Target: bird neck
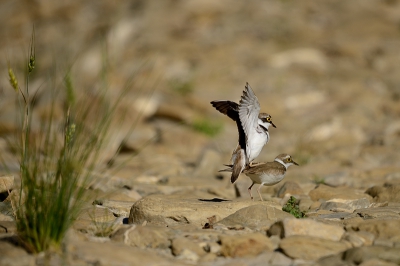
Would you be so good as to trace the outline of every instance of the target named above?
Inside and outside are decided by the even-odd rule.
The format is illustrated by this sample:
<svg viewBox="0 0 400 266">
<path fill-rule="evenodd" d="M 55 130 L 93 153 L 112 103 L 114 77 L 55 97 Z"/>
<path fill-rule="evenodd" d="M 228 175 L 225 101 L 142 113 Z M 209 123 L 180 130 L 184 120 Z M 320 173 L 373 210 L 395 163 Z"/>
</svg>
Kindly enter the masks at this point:
<svg viewBox="0 0 400 266">
<path fill-rule="evenodd" d="M 287 171 L 288 166 L 281 160 L 282 159 L 276 158 L 274 161 L 279 163 L 283 165 Z"/>
</svg>

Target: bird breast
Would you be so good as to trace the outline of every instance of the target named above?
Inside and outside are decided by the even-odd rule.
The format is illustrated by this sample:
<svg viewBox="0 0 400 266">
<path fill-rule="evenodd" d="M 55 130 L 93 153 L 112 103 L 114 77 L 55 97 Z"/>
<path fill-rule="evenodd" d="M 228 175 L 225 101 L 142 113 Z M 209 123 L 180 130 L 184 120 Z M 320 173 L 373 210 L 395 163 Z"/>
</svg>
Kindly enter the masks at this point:
<svg viewBox="0 0 400 266">
<path fill-rule="evenodd" d="M 284 177 L 285 173 L 281 174 L 265 173 L 259 174 L 251 174 L 247 173 L 246 175 L 254 182 L 258 184 L 262 184 L 267 186 L 271 186 L 276 184 L 280 182 Z"/>
</svg>

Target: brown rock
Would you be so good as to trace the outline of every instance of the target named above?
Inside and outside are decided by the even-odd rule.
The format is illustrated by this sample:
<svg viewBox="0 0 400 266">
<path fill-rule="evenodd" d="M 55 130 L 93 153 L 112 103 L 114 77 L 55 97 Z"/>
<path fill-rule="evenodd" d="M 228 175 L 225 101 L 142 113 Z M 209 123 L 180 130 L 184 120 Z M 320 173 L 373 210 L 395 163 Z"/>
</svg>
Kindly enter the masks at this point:
<svg viewBox="0 0 400 266">
<path fill-rule="evenodd" d="M 240 257 L 255 256 L 259 254 L 264 251 L 273 251 L 273 245 L 269 238 L 263 234 L 259 233 L 250 233 L 252 234 L 236 235 L 221 235 L 220 238 L 222 248 L 221 249 L 221 253 L 226 257 Z"/>
<path fill-rule="evenodd" d="M 362 191 L 346 187 L 331 187 L 321 184 L 318 187 L 313 190 L 312 189 L 309 193 L 310 198 L 314 201 L 317 201 L 321 199 L 323 200 L 338 199 L 360 199 L 365 198 L 369 200 L 371 199 L 371 197 L 363 192 Z"/>
<path fill-rule="evenodd" d="M 283 236 L 286 237 L 300 235 L 304 236 L 317 237 L 324 239 L 335 241 L 339 241 L 342 237 L 345 232 L 341 226 L 328 224 L 320 222 L 310 219 L 285 219 L 277 224 L 282 224 Z"/>
<path fill-rule="evenodd" d="M 358 232 L 362 232 L 364 231 L 370 233 L 371 233 L 376 237 L 374 238 L 389 239 L 397 239 L 400 234 L 400 220 L 378 219 L 372 219 L 370 220 L 365 220 L 362 222 L 357 224 L 353 224 L 347 229 L 351 229 Z"/>
<path fill-rule="evenodd" d="M 292 265 L 294 264 L 292 259 L 286 256 L 280 252 L 272 251 L 263 251 L 262 253 L 257 256 L 251 257 L 246 257 L 231 259 L 227 259 L 225 263 L 220 265 L 227 266 L 232 266 L 230 265 L 239 266 L 243 266 L 247 265 L 258 266 L 266 265 L 277 266 L 287 266 Z M 218 264 L 213 264 L 216 265 Z"/>
<path fill-rule="evenodd" d="M 0 176 L 0 193 L 9 192 L 14 189 L 14 176 Z"/>
<path fill-rule="evenodd" d="M 198 160 L 198 164 L 192 175 L 196 177 L 209 178 L 213 178 L 217 174 L 219 169 L 220 169 L 222 162 L 220 153 L 215 151 L 216 150 L 209 149 L 205 149 Z"/>
<path fill-rule="evenodd" d="M 122 242 L 127 245 L 135 247 L 144 248 L 152 248 L 167 249 L 171 244 L 169 238 L 168 228 L 163 227 L 159 226 L 153 226 L 149 225 L 145 226 L 137 225 L 131 225 L 133 226 L 125 227 L 118 229 L 116 233 L 111 236 L 111 239 L 115 241 Z"/>
<path fill-rule="evenodd" d="M 398 265 L 400 264 L 400 248 L 392 248 L 381 246 L 364 246 L 366 247 L 353 248 L 346 251 L 343 255 L 343 260 L 357 264 L 357 265 L 372 259 L 378 259 L 394 263 Z"/>
<path fill-rule="evenodd" d="M 298 183 L 291 181 L 287 181 L 278 189 L 277 193 L 277 197 L 282 198 L 287 194 L 294 195 L 304 195 L 304 192 L 298 184 Z"/>
<path fill-rule="evenodd" d="M 396 263 L 374 258 L 375 259 L 371 259 L 367 260 L 360 264 L 360 266 L 399 266 Z"/>
<path fill-rule="evenodd" d="M 100 265 L 112 265 L 121 266 L 130 265 L 134 266 L 147 265 L 187 265 L 157 252 L 153 250 L 145 250 L 133 247 L 120 243 L 116 243 L 111 241 L 102 243 L 85 241 L 76 239 L 76 237 L 70 237 L 68 244 L 68 252 L 74 261 L 72 261 L 71 265 L 84 265 L 96 263 Z"/>
<path fill-rule="evenodd" d="M 192 224 L 201 227 L 208 222 L 207 218 L 216 215 L 219 219 L 224 218 L 243 208 L 254 205 L 259 205 L 271 207 L 280 210 L 281 207 L 277 203 L 267 201 L 261 202 L 253 201 L 249 200 L 235 201 L 224 200 L 210 197 L 210 194 L 193 191 L 188 193 L 179 193 L 168 195 L 150 195 L 140 200 L 133 205 L 130 212 L 129 223 L 141 224 L 145 221 L 151 224 L 164 225 L 172 226 L 182 224 Z"/>
<path fill-rule="evenodd" d="M 304 236 L 291 236 L 281 240 L 280 247 L 286 255 L 294 259 L 312 260 L 316 260 L 325 256 L 332 255 L 344 251 L 349 247 L 344 243 L 320 238 L 316 237 Z"/>
<path fill-rule="evenodd" d="M 303 196 L 301 199 L 300 197 L 299 206 L 300 211 L 305 211 L 305 212 L 309 210 L 314 202 L 307 196 Z"/>
<path fill-rule="evenodd" d="M 34 256 L 28 254 L 25 250 L 20 247 L 17 247 L 5 241 L 0 241 L 0 265 L 5 266 L 12 266 L 16 265 L 23 266 L 32 266 L 36 265 Z"/>
<path fill-rule="evenodd" d="M 367 246 L 372 245 L 374 238 L 375 238 L 374 235 L 370 234 L 367 232 L 361 232 L 349 231 L 351 232 L 346 232 L 344 236 L 343 235 L 343 239 L 349 242 L 352 246 L 352 247 L 356 247 Z"/>
<path fill-rule="evenodd" d="M 354 264 L 348 263 L 343 262 L 341 256 L 343 254 L 334 254 L 336 255 L 331 255 L 320 258 L 320 259 L 310 265 L 317 266 L 339 266 L 337 265 L 346 266 L 354 266 Z"/>
<path fill-rule="evenodd" d="M 254 205 L 252 206 L 246 207 L 239 210 L 218 222 L 227 226 L 243 225 L 242 226 L 252 229 L 259 229 L 268 228 L 275 222 L 282 219 L 287 218 L 293 218 L 293 216 L 288 213 L 273 207 L 262 205 Z"/>
<path fill-rule="evenodd" d="M 13 234 L 17 232 L 17 229 L 15 221 L 1 221 L 0 219 L 0 233 L 13 233 Z"/>
<path fill-rule="evenodd" d="M 133 203 L 133 201 L 129 201 L 111 200 L 103 200 L 99 201 L 96 201 L 96 203 L 105 208 L 106 208 L 116 216 L 118 217 L 122 216 L 123 217 L 128 217 L 129 215 L 130 209 Z"/>
<path fill-rule="evenodd" d="M 366 190 L 365 194 L 366 193 L 371 196 L 372 196 L 375 202 L 383 202 L 387 201 L 392 202 L 400 202 L 400 184 L 386 184 L 383 186 L 374 186 Z"/>
<path fill-rule="evenodd" d="M 205 250 L 200 246 L 200 243 L 198 243 L 186 237 L 179 237 L 172 240 L 171 249 L 172 247 L 172 253 L 176 256 L 178 256 L 183 255 L 185 250 L 188 250 L 194 253 L 195 253 L 198 258 L 206 254 Z"/>
<path fill-rule="evenodd" d="M 96 206 L 91 206 L 83 210 L 81 215 L 79 216 L 78 220 L 87 220 L 95 222 L 111 222 L 115 221 L 116 218 L 113 213 L 109 209 L 102 206 L 100 206 L 94 205 Z"/>
</svg>

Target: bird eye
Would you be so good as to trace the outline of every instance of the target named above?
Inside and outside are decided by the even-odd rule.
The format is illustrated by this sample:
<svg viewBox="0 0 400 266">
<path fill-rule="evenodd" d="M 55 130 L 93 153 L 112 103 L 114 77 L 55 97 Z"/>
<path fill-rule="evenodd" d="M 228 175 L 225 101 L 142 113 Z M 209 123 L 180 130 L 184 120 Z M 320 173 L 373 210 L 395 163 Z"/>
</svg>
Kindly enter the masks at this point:
<svg viewBox="0 0 400 266">
<path fill-rule="evenodd" d="M 289 162 L 293 161 L 292 160 L 290 157 L 286 160 Z"/>
<path fill-rule="evenodd" d="M 272 118 L 268 117 L 266 118 L 267 122 L 270 122 L 272 120 L 270 119 Z"/>
</svg>

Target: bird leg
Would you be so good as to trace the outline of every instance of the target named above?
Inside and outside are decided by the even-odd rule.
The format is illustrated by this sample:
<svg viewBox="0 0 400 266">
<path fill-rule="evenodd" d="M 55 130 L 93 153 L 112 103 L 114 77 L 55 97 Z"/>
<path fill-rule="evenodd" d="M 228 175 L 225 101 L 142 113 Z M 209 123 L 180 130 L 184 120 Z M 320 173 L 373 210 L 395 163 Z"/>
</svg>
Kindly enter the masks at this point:
<svg viewBox="0 0 400 266">
<path fill-rule="evenodd" d="M 252 186 L 255 184 L 254 181 L 248 189 L 249 195 L 250 193 L 251 200 L 255 201 L 254 200 L 251 192 Z"/>
<path fill-rule="evenodd" d="M 258 193 L 260 197 L 261 201 L 263 201 L 263 199 L 260 192 L 260 188 L 264 185 L 262 184 L 261 183 L 257 190 Z"/>
</svg>

